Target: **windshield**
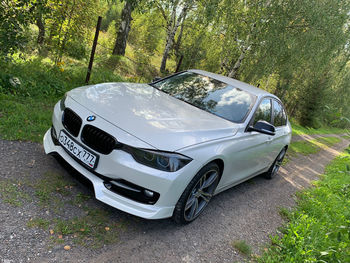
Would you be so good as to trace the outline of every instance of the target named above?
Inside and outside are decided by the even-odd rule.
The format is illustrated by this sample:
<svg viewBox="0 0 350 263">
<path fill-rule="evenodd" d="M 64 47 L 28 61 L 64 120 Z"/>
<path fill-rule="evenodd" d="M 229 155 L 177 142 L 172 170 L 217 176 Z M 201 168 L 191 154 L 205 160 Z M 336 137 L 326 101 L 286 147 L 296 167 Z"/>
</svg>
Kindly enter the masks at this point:
<svg viewBox="0 0 350 263">
<path fill-rule="evenodd" d="M 247 92 L 212 78 L 191 72 L 184 72 L 152 84 L 152 86 L 176 98 L 186 102 L 201 109 L 233 122 L 239 123 L 243 122 L 251 109 L 256 97 Z"/>
</svg>

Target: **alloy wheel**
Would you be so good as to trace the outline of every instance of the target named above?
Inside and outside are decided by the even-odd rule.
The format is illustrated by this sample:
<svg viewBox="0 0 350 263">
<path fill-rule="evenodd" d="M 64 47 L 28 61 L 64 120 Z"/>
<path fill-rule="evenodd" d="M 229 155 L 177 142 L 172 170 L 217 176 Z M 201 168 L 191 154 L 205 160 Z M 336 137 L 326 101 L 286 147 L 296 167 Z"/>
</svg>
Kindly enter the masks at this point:
<svg viewBox="0 0 350 263">
<path fill-rule="evenodd" d="M 284 149 L 279 155 L 276 160 L 274 166 L 272 170 L 271 177 L 275 176 L 278 172 L 282 164 L 286 151 Z"/>
<path fill-rule="evenodd" d="M 210 170 L 203 175 L 195 185 L 191 191 L 186 203 L 184 210 L 184 217 L 186 221 L 191 221 L 197 217 L 204 209 L 209 202 L 212 197 L 216 187 L 219 177 L 218 171 L 213 169 L 214 170 Z"/>
</svg>

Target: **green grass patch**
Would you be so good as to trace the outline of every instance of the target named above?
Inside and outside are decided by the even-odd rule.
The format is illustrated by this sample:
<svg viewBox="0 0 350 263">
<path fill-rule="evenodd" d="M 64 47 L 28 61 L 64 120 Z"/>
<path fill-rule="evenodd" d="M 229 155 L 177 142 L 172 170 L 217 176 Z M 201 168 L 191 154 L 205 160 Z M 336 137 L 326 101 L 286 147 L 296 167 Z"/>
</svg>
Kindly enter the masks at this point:
<svg viewBox="0 0 350 263">
<path fill-rule="evenodd" d="M 31 228 L 36 227 L 41 228 L 45 230 L 47 230 L 50 224 L 50 221 L 42 218 L 34 218 L 36 219 L 32 219 L 27 222 L 27 226 Z"/>
<path fill-rule="evenodd" d="M 0 200 L 10 205 L 19 207 L 23 205 L 23 202 L 29 200 L 30 198 L 28 194 L 24 191 L 23 186 L 22 184 L 13 180 L 1 180 L 0 183 Z"/>
<path fill-rule="evenodd" d="M 305 155 L 317 153 L 320 149 L 321 148 L 309 141 L 295 141 L 297 142 L 292 142 L 289 147 L 288 152 L 291 154 L 301 154 Z"/>
<path fill-rule="evenodd" d="M 252 250 L 250 246 L 245 242 L 247 241 L 241 240 L 236 240 L 232 242 L 232 246 L 236 249 L 242 254 L 246 256 L 250 256 L 252 252 Z"/>
<path fill-rule="evenodd" d="M 48 59 L 43 60 L 38 58 L 34 60 L 18 60 L 14 62 L 8 62 L 0 61 L 2 68 L 0 75 L 0 138 L 10 140 L 27 140 L 37 142 L 42 142 L 43 135 L 48 130 L 51 125 L 51 118 L 54 105 L 66 92 L 74 88 L 84 85 L 86 70 L 86 66 L 78 62 L 71 62 L 58 66 Z M 92 73 L 90 84 L 106 82 L 119 82 L 124 80 L 119 75 L 115 74 L 111 70 L 99 67 L 95 67 Z"/>
<path fill-rule="evenodd" d="M 124 223 L 113 218 L 108 210 L 97 208 L 91 208 L 87 203 L 92 197 L 80 192 L 73 194 L 76 190 L 72 181 L 60 174 L 49 171 L 33 182 L 27 182 L 27 185 L 33 189 L 33 194 L 37 199 L 41 207 L 47 211 L 49 211 L 48 215 L 56 215 L 58 216 L 50 219 L 44 219 L 40 217 L 33 218 L 27 222 L 27 226 L 41 228 L 45 230 L 50 229 L 50 237 L 53 243 L 62 243 L 66 240 L 70 240 L 75 244 L 90 247 L 97 248 L 106 244 L 115 243 L 118 239 L 118 233 L 124 229 Z M 69 218 L 64 218 L 60 216 L 67 209 L 73 211 Z"/>
<path fill-rule="evenodd" d="M 114 222 L 110 217 L 110 215 L 107 211 L 99 209 L 86 209 L 86 215 L 81 217 L 76 217 L 70 220 L 66 220 L 58 219 L 54 221 L 53 226 L 54 232 L 63 236 L 68 236 L 73 237 L 74 243 L 85 246 L 95 247 L 95 248 L 103 246 L 104 244 L 108 244 L 115 243 L 118 239 L 118 233 L 123 226 L 123 224 Z"/>
<path fill-rule="evenodd" d="M 320 181 L 315 182 L 316 187 L 309 189 L 298 194 L 297 207 L 290 213 L 288 213 L 289 222 L 285 227 L 281 236 L 275 236 L 271 238 L 272 244 L 269 248 L 261 257 L 257 258 L 257 262 L 350 262 L 350 156 L 350 149 L 330 163 Z"/>
<path fill-rule="evenodd" d="M 335 144 L 340 142 L 342 140 L 338 137 L 323 137 L 315 139 L 316 142 L 323 144 L 327 146 L 333 146 Z"/>
<path fill-rule="evenodd" d="M 350 140 L 348 139 L 350 139 L 350 135 L 343 135 L 342 138 Z"/>
<path fill-rule="evenodd" d="M 305 155 L 314 154 L 320 151 L 321 149 L 333 146 L 334 144 L 338 143 L 342 140 L 341 139 L 337 137 L 320 137 L 320 138 L 309 140 L 305 140 L 293 142 L 290 145 L 288 150 L 288 154 L 294 155 L 297 154 L 301 154 Z"/>
<path fill-rule="evenodd" d="M 346 133 L 347 131 L 348 130 L 332 127 L 322 127 L 317 129 L 308 127 L 304 127 L 294 122 L 291 122 L 292 128 L 292 135 L 303 135 L 326 134 L 337 134 Z"/>
<path fill-rule="evenodd" d="M 56 173 L 48 172 L 43 175 L 41 179 L 30 185 L 34 188 L 36 197 L 38 198 L 41 206 L 46 207 L 51 207 L 55 204 L 58 206 L 62 206 L 60 199 L 57 194 L 61 195 L 66 196 L 71 194 L 71 190 L 75 184 L 67 179 L 62 175 Z"/>
<path fill-rule="evenodd" d="M 0 94 L 0 138 L 8 140 L 29 140 L 35 142 L 42 142 L 43 136 L 51 125 L 51 120 L 52 110 L 56 100 L 52 100 L 51 98 L 41 98 L 19 97 L 12 95 Z"/>
</svg>

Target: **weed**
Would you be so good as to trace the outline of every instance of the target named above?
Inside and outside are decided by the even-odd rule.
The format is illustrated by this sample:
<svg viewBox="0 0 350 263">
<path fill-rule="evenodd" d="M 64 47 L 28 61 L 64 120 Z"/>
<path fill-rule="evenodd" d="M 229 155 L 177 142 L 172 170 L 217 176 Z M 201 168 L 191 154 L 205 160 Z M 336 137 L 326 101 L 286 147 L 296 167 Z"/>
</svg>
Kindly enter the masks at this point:
<svg viewBox="0 0 350 263">
<path fill-rule="evenodd" d="M 290 210 L 286 208 L 282 207 L 281 207 L 279 211 L 280 216 L 285 219 L 288 220 L 290 220 L 291 214 Z"/>
<path fill-rule="evenodd" d="M 104 244 L 116 242 L 118 238 L 118 233 L 124 225 L 120 222 L 116 222 L 112 220 L 108 211 L 101 209 L 91 209 L 86 203 L 91 197 L 82 193 L 72 196 L 71 191 L 74 185 L 71 181 L 66 179 L 63 175 L 51 172 L 48 172 L 35 182 L 29 184 L 34 190 L 35 195 L 39 200 L 40 205 L 51 211 L 54 211 L 57 215 L 65 208 L 67 203 L 75 207 L 79 213 L 86 213 L 82 216 L 67 219 L 59 217 L 49 221 L 41 219 L 33 219 L 26 224 L 31 227 L 39 227 L 45 229 L 49 226 L 61 237 L 51 236 L 52 241 L 58 243 L 63 242 L 62 237 L 67 237 L 73 240 L 74 243 L 85 246 L 94 247 L 100 247 Z M 67 202 L 62 201 L 63 196 Z"/>
<path fill-rule="evenodd" d="M 87 209 L 85 216 L 80 217 L 76 217 L 70 220 L 56 219 L 54 222 L 54 228 L 55 232 L 64 236 L 71 236 L 75 237 L 73 241 L 78 244 L 86 246 L 99 247 L 105 244 L 113 243 L 117 241 L 118 237 L 118 233 L 122 224 L 113 222 L 110 218 L 109 213 L 104 210 L 98 209 Z"/>
<path fill-rule="evenodd" d="M 52 204 L 56 202 L 58 204 L 60 203 L 57 197 L 54 193 L 59 194 L 66 196 L 71 194 L 70 190 L 72 189 L 75 184 L 67 179 L 62 175 L 56 173 L 48 172 L 43 175 L 43 178 L 39 180 L 31 185 L 35 190 L 35 194 L 38 198 L 42 206 L 52 206 Z"/>
<path fill-rule="evenodd" d="M 346 173 L 346 166 L 350 161 L 350 153 L 344 153 L 331 162 L 326 168 L 325 173 L 320 181 L 315 182 L 316 187 L 305 190 L 298 194 L 297 207 L 289 213 L 289 223 L 285 226 L 282 237 L 277 235 L 271 238 L 271 246 L 265 251 L 261 257 L 257 258 L 258 262 L 350 262 L 350 225 L 349 221 L 350 209 L 349 196 L 350 198 L 350 176 L 344 176 Z"/>
<path fill-rule="evenodd" d="M 236 249 L 241 253 L 244 255 L 249 256 L 251 255 L 252 251 L 251 247 L 245 242 L 247 241 L 241 240 L 237 240 L 232 242 L 232 246 Z"/>
<path fill-rule="evenodd" d="M 41 229 L 47 230 L 50 224 L 50 221 L 42 218 L 34 218 L 36 219 L 31 219 L 31 220 L 27 222 L 27 226 L 31 228 L 36 227 L 43 228 Z"/>
<path fill-rule="evenodd" d="M 23 201 L 27 200 L 31 200 L 28 194 L 24 191 L 22 184 L 16 181 L 12 180 L 1 180 L 0 183 L 0 196 L 3 201 L 4 202 L 11 205 L 19 207 L 23 205 Z"/>
</svg>

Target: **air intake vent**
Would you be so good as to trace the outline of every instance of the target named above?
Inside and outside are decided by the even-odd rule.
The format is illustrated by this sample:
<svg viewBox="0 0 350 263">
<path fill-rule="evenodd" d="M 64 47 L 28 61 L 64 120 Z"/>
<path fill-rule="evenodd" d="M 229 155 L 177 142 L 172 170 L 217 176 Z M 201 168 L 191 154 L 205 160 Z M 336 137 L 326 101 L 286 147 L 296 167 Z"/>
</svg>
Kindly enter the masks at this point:
<svg viewBox="0 0 350 263">
<path fill-rule="evenodd" d="M 76 137 L 78 136 L 82 123 L 82 119 L 74 112 L 71 109 L 67 108 L 64 111 L 64 113 L 62 119 L 62 123 L 69 133 Z"/>
<path fill-rule="evenodd" d="M 85 125 L 82 131 L 81 138 L 81 139 L 86 145 L 100 153 L 105 154 L 110 154 L 112 150 L 116 148 L 117 143 L 116 139 L 112 136 L 96 127 L 89 125 Z"/>
</svg>

